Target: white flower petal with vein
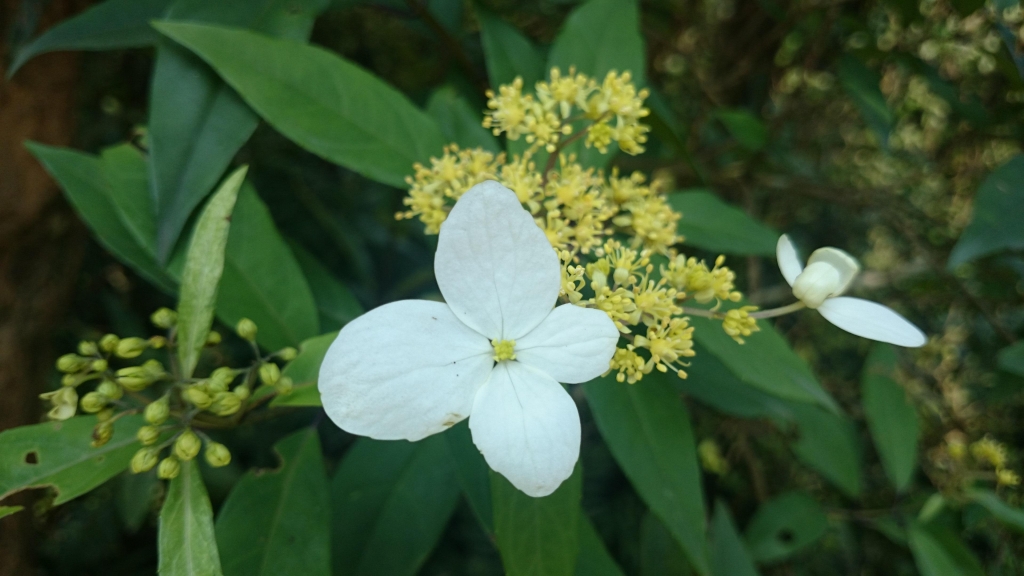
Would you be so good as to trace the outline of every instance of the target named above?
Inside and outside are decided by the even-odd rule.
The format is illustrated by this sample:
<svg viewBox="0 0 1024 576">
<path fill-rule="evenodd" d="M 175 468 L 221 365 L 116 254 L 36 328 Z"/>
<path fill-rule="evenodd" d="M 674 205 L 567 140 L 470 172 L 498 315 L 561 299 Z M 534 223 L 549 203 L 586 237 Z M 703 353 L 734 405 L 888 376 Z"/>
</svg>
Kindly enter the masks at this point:
<svg viewBox="0 0 1024 576">
<path fill-rule="evenodd" d="M 415 441 L 446 429 L 469 416 L 473 440 L 490 466 L 523 492 L 534 497 L 549 495 L 571 474 L 579 455 L 580 423 L 574 401 L 559 383 L 582 383 L 607 371 L 620 334 L 606 313 L 567 304 L 555 308 L 562 277 L 558 257 L 543 233 L 510 190 L 491 180 L 471 188 L 458 201 L 441 228 L 435 260 L 435 274 L 445 302 L 399 301 L 376 308 L 345 326 L 328 351 L 320 368 L 319 388 L 325 410 L 334 423 L 348 432 L 378 439 Z"/>
<path fill-rule="evenodd" d="M 788 283 L 792 286 L 794 295 L 809 308 L 816 309 L 832 324 L 848 332 L 862 337 L 906 347 L 921 347 L 928 340 L 922 331 L 895 311 L 883 305 L 860 299 L 841 296 L 852 283 L 860 269 L 859 263 L 844 251 L 834 248 L 820 248 L 812 254 L 805 269 L 800 262 L 795 248 L 787 236 L 783 234 L 777 244 L 777 257 L 781 272 Z"/>
</svg>

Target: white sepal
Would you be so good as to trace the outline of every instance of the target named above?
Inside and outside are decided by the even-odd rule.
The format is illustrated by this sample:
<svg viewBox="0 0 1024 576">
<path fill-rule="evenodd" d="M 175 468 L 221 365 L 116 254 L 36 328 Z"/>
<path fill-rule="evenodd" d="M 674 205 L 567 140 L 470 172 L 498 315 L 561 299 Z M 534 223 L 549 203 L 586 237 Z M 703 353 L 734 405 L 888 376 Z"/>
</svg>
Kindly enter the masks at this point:
<svg viewBox="0 0 1024 576">
<path fill-rule="evenodd" d="M 531 332 L 517 341 L 516 348 L 517 360 L 543 372 L 558 382 L 575 384 L 586 382 L 608 371 L 620 334 L 608 315 L 600 310 L 582 308 L 569 303 L 557 307 Z"/>
<path fill-rule="evenodd" d="M 881 304 L 851 297 L 837 297 L 828 299 L 817 309 L 829 322 L 846 331 L 861 337 L 906 347 L 921 347 L 928 340 L 922 331 L 895 311 Z"/>
<path fill-rule="evenodd" d="M 787 235 L 782 235 L 777 242 L 777 260 L 781 271 L 788 284 L 792 286 L 800 274 L 803 270 L 803 266 L 799 259 L 796 249 L 790 240 Z"/>
</svg>

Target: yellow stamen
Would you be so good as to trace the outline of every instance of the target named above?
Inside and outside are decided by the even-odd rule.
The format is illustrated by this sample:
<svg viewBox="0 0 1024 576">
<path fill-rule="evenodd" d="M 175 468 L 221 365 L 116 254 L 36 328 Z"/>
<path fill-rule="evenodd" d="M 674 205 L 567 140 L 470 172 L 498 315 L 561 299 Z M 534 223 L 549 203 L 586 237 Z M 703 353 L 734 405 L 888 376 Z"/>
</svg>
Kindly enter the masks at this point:
<svg viewBox="0 0 1024 576">
<path fill-rule="evenodd" d="M 515 360 L 516 356 L 514 351 L 515 345 L 515 340 L 492 340 L 491 342 L 495 353 L 493 358 L 497 363 L 505 360 Z"/>
</svg>

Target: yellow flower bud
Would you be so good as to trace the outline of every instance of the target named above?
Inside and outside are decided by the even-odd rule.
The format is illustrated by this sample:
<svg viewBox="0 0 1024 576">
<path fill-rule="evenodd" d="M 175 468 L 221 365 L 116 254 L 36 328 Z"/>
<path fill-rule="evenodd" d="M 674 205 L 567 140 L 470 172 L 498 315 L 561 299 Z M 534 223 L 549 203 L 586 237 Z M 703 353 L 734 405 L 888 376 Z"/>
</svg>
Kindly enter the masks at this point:
<svg viewBox="0 0 1024 576">
<path fill-rule="evenodd" d="M 117 347 L 120 340 L 116 335 L 111 334 L 107 334 L 102 337 L 99 342 L 99 346 L 102 351 L 107 352 L 113 352 Z"/>
<path fill-rule="evenodd" d="M 88 341 L 81 341 L 78 346 L 78 351 L 80 355 L 87 356 L 94 356 L 99 353 L 99 349 L 96 342 Z"/>
<path fill-rule="evenodd" d="M 60 421 L 66 420 L 74 416 L 77 410 L 78 400 L 78 395 L 76 391 L 73 387 L 63 387 L 58 390 L 40 395 L 41 399 L 50 401 L 53 407 L 48 414 L 49 419 Z"/>
<path fill-rule="evenodd" d="M 59 371 L 67 373 L 73 373 L 87 368 L 91 362 L 89 359 L 78 356 L 78 355 L 69 353 L 62 356 L 56 361 L 56 366 Z"/>
<path fill-rule="evenodd" d="M 131 461 L 130 468 L 133 473 L 137 474 L 149 471 L 158 463 L 158 455 L 157 451 L 153 449 L 143 448 L 136 452 Z"/>
<path fill-rule="evenodd" d="M 161 349 L 165 347 L 167 343 L 167 339 L 162 336 L 151 336 L 148 341 L 150 347 L 154 349 Z"/>
<path fill-rule="evenodd" d="M 291 347 L 287 347 L 279 351 L 277 355 L 280 359 L 287 362 L 297 358 L 298 352 L 295 348 Z"/>
<path fill-rule="evenodd" d="M 247 318 L 243 318 L 236 324 L 236 333 L 242 338 L 251 342 L 255 340 L 258 329 L 255 323 L 251 320 Z"/>
<path fill-rule="evenodd" d="M 233 369 L 226 367 L 222 367 L 215 370 L 206 382 L 211 392 L 222 392 L 227 391 L 229 385 L 235 376 L 235 372 Z"/>
<path fill-rule="evenodd" d="M 151 425 L 147 425 L 139 428 L 136 435 L 137 439 L 145 446 L 149 446 L 157 442 L 160 435 L 160 430 L 156 427 Z"/>
<path fill-rule="evenodd" d="M 109 399 L 102 394 L 96 391 L 87 393 L 83 396 L 80 403 L 82 411 L 88 413 L 95 413 L 99 412 L 105 408 Z"/>
<path fill-rule="evenodd" d="M 280 369 L 275 363 L 266 363 L 259 367 L 259 378 L 264 384 L 273 385 L 277 383 L 281 376 Z"/>
<path fill-rule="evenodd" d="M 217 332 L 212 330 L 208 333 L 205 345 L 210 346 L 214 346 L 221 343 L 222 339 L 221 335 Z"/>
<path fill-rule="evenodd" d="M 114 430 L 113 423 L 112 421 L 105 421 L 97 424 L 94 428 L 92 435 L 91 447 L 99 447 L 105 445 L 112 438 Z"/>
<path fill-rule="evenodd" d="M 152 402 L 146 406 L 144 413 L 145 420 L 150 424 L 158 426 L 166 421 L 169 415 L 169 404 L 168 397 L 166 396 Z"/>
<path fill-rule="evenodd" d="M 218 392 L 214 397 L 213 401 L 209 408 L 209 411 L 219 416 L 227 416 L 236 413 L 241 408 L 242 399 L 232 392 Z"/>
<path fill-rule="evenodd" d="M 193 385 L 186 388 L 183 394 L 186 400 L 200 409 L 205 409 L 209 407 L 213 401 L 202 385 Z"/>
<path fill-rule="evenodd" d="M 95 374 L 85 373 L 78 373 L 74 374 L 65 374 L 61 380 L 62 385 L 66 387 L 76 387 L 84 382 L 99 377 Z"/>
<path fill-rule="evenodd" d="M 190 430 L 185 430 L 175 441 L 173 449 L 174 454 L 178 459 L 187 461 L 193 459 L 200 451 L 202 443 L 198 436 Z"/>
<path fill-rule="evenodd" d="M 160 479 L 170 480 L 176 478 L 180 472 L 180 464 L 178 460 L 173 457 L 168 457 L 160 461 L 157 471 L 157 474 Z"/>
<path fill-rule="evenodd" d="M 275 388 L 278 394 L 283 395 L 287 395 L 292 391 L 293 387 L 293 382 L 291 378 L 287 376 L 282 376 L 275 385 Z"/>
<path fill-rule="evenodd" d="M 101 372 L 105 371 L 108 367 L 108 362 L 104 359 L 97 359 L 91 362 L 91 369 L 96 372 Z"/>
<path fill-rule="evenodd" d="M 141 390 L 167 375 L 159 361 L 153 360 L 149 360 L 141 366 L 128 367 L 120 369 L 116 373 L 118 384 L 131 391 L 137 391 Z"/>
<path fill-rule="evenodd" d="M 107 408 L 100 411 L 96 414 L 97 420 L 101 422 L 108 421 L 112 419 L 114 415 L 114 411 L 113 408 Z"/>
<path fill-rule="evenodd" d="M 148 342 L 144 339 L 136 337 L 130 337 L 119 341 L 115 349 L 115 353 L 118 357 L 128 359 L 137 357 L 145 351 L 148 346 Z"/>
<path fill-rule="evenodd" d="M 123 392 L 122 388 L 112 381 L 108 380 L 105 380 L 97 387 L 96 392 L 111 400 L 118 400 L 123 396 Z"/>
<path fill-rule="evenodd" d="M 214 442 L 209 442 L 205 451 L 205 460 L 213 467 L 221 467 L 230 463 L 231 455 L 228 449 L 222 444 Z"/>
<path fill-rule="evenodd" d="M 155 311 L 150 317 L 150 319 L 154 326 L 159 328 L 168 329 L 174 326 L 177 320 L 177 313 L 169 308 L 164 307 Z"/>
</svg>

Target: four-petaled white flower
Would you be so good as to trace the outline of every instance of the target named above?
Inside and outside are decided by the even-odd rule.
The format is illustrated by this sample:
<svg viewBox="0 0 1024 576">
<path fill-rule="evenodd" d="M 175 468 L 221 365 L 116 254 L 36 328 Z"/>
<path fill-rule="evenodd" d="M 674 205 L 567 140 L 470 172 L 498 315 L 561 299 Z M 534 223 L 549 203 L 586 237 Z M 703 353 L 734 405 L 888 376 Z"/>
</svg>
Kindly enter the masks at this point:
<svg viewBox="0 0 1024 576">
<path fill-rule="evenodd" d="M 818 249 L 811 254 L 806 269 L 801 264 L 795 248 L 787 236 L 783 234 L 777 243 L 777 257 L 780 269 L 787 282 L 792 286 L 794 295 L 809 308 L 816 309 L 831 323 L 848 332 L 865 338 L 906 347 L 918 347 L 925 344 L 926 338 L 923 332 L 899 314 L 883 305 L 861 299 L 841 296 L 848 288 L 860 270 L 858 261 L 842 250 L 829 247 Z"/>
<path fill-rule="evenodd" d="M 578 411 L 572 398 L 559 383 L 583 383 L 606 372 L 620 334 L 605 312 L 566 304 L 555 307 L 561 284 L 560 261 L 545 235 L 511 190 L 491 180 L 473 187 L 459 199 L 440 230 L 435 258 L 435 277 L 446 303 L 416 300 L 400 301 L 381 306 L 346 325 L 326 354 L 320 370 L 319 388 L 326 413 L 339 427 L 351 433 L 379 439 L 415 441 L 444 430 L 468 417 L 473 440 L 490 466 L 526 494 L 537 497 L 548 495 L 570 476 L 578 459 L 581 431 Z"/>
</svg>

